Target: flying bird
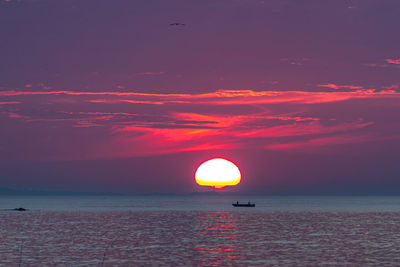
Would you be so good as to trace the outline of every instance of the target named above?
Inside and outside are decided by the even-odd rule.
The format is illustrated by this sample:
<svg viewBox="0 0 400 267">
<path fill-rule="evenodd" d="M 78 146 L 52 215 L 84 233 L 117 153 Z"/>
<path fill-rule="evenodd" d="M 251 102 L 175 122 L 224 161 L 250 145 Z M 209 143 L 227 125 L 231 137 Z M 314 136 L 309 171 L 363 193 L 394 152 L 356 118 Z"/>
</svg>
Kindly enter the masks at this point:
<svg viewBox="0 0 400 267">
<path fill-rule="evenodd" d="M 185 24 L 183 23 L 170 23 L 170 26 L 185 26 Z"/>
</svg>

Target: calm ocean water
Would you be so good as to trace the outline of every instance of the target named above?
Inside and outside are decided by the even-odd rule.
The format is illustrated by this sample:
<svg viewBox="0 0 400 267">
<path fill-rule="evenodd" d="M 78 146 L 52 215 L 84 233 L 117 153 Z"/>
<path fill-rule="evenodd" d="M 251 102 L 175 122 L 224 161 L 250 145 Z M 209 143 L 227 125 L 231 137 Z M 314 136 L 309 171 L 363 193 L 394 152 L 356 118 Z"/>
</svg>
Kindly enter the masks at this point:
<svg viewBox="0 0 400 267">
<path fill-rule="evenodd" d="M 379 266 L 400 266 L 400 197 L 291 197 L 204 195 L 182 196 L 62 196 L 0 197 L 0 266 L 230 266 Z M 256 201 L 256 208 L 233 208 L 230 203 Z M 17 207 L 25 207 L 30 211 L 20 212 L 8 210 Z"/>
</svg>

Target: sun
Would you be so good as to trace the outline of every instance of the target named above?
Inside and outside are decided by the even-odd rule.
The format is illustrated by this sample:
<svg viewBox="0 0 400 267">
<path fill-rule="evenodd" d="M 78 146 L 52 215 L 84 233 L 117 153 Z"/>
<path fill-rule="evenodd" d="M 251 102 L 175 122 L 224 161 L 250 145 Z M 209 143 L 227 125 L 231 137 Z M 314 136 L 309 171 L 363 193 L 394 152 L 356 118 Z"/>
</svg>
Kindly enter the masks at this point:
<svg viewBox="0 0 400 267">
<path fill-rule="evenodd" d="M 196 183 L 203 186 L 209 186 L 220 189 L 226 186 L 230 186 L 237 185 L 241 180 L 241 174 L 239 168 L 232 162 L 222 158 L 214 158 L 203 163 L 199 166 L 195 174 Z"/>
</svg>

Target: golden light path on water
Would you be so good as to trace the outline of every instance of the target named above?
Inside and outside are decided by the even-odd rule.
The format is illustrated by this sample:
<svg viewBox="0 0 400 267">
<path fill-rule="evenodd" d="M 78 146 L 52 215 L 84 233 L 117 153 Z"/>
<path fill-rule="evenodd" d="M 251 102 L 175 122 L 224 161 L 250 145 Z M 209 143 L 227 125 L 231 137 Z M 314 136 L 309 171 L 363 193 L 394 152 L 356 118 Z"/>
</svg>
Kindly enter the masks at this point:
<svg viewBox="0 0 400 267">
<path fill-rule="evenodd" d="M 195 174 L 196 183 L 202 186 L 209 186 L 217 188 L 222 188 L 226 186 L 230 186 L 237 185 L 241 180 L 241 174 L 239 168 L 232 162 L 228 160 L 221 158 L 214 158 L 203 163 L 199 166 Z"/>
</svg>

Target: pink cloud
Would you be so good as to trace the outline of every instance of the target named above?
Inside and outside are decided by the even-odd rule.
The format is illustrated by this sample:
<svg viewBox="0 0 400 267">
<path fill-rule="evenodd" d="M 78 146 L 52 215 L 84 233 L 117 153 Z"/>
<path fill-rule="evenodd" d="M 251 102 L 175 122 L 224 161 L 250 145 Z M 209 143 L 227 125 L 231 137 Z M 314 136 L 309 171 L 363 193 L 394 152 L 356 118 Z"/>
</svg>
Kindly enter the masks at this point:
<svg viewBox="0 0 400 267">
<path fill-rule="evenodd" d="M 28 116 L 24 116 L 16 113 L 14 112 L 4 111 L 0 111 L 0 114 L 4 114 L 5 115 L 9 118 L 18 119 L 24 119 L 26 120 L 30 118 Z"/>
<path fill-rule="evenodd" d="M 73 125 L 73 127 L 77 128 L 81 128 L 96 127 L 100 127 L 105 125 L 103 125 L 99 124 L 88 121 L 80 120 L 79 119 L 75 125 Z"/>
<path fill-rule="evenodd" d="M 393 84 L 394 85 L 387 86 L 383 86 L 382 88 L 390 90 L 395 89 L 399 89 L 400 87 L 399 85 Z"/>
<path fill-rule="evenodd" d="M 8 101 L 4 102 L 0 102 L 0 105 L 5 105 L 16 104 L 20 104 L 23 102 L 15 101 Z"/>
<path fill-rule="evenodd" d="M 291 65 L 302 66 L 303 66 L 305 62 L 310 61 L 310 59 L 308 58 L 292 58 L 294 59 L 286 58 L 281 58 L 280 61 L 285 62 L 286 62 Z"/>
<path fill-rule="evenodd" d="M 332 103 L 329 107 L 342 107 L 341 101 L 357 99 L 389 99 L 391 104 L 400 99 L 400 94 L 391 87 L 384 90 L 374 90 L 358 89 L 347 85 L 353 91 L 314 92 L 294 91 L 217 90 L 212 92 L 193 94 L 174 94 L 146 93 L 127 91 L 105 92 L 53 91 L 0 91 L 0 98 L 18 100 L 22 104 L 12 113 L 7 113 L 9 117 L 28 122 L 30 126 L 71 127 L 76 131 L 89 131 L 92 126 L 104 134 L 110 142 L 105 146 L 116 155 L 127 156 L 213 149 L 252 148 L 266 148 L 270 149 L 302 147 L 318 147 L 335 140 L 339 143 L 352 142 L 350 136 L 369 133 L 377 123 L 367 118 L 363 120 L 347 115 L 345 120 L 341 111 L 331 115 L 321 111 L 321 105 L 315 106 L 314 104 Z M 347 135 L 347 139 L 335 139 L 333 137 Z M 356 101 L 368 105 L 370 101 Z M 327 84 L 331 86 L 345 87 L 343 85 Z M 314 141 L 295 141 L 309 139 Z M 36 112 L 31 112 L 33 108 L 37 108 Z M 153 106 L 137 106 L 141 104 Z M 282 138 L 289 141 L 281 142 Z"/>
<path fill-rule="evenodd" d="M 365 63 L 361 64 L 361 65 L 369 67 L 378 67 L 378 64 L 374 63 Z"/>
<path fill-rule="evenodd" d="M 353 90 L 362 89 L 364 88 L 362 86 L 346 85 L 338 85 L 331 83 L 327 83 L 329 84 L 318 84 L 319 87 L 323 87 L 335 89 L 349 89 Z"/>
<path fill-rule="evenodd" d="M 118 100 L 114 100 L 102 99 L 91 99 L 93 100 L 88 100 L 88 102 L 95 103 L 112 103 L 114 104 L 119 102 Z"/>
<path fill-rule="evenodd" d="M 137 113 L 133 113 L 119 112 L 78 112 L 78 114 L 95 115 L 111 115 L 118 116 L 116 115 L 130 116 L 134 116 L 138 115 Z M 71 111 L 70 114 L 72 114 Z"/>
<path fill-rule="evenodd" d="M 142 75 L 149 76 L 157 76 L 166 74 L 166 72 L 162 71 L 158 72 L 142 72 L 134 74 L 137 75 L 144 76 Z"/>
<path fill-rule="evenodd" d="M 25 116 L 24 116 L 11 112 L 8 113 L 9 118 L 25 119 L 29 118 Z"/>
<path fill-rule="evenodd" d="M 165 103 L 166 102 L 158 101 L 153 101 L 137 100 L 121 100 L 121 102 L 124 102 L 136 104 L 144 104 L 161 105 Z"/>
<path fill-rule="evenodd" d="M 316 147 L 328 146 L 335 145 L 339 145 L 356 143 L 360 143 L 377 140 L 377 139 L 367 135 L 337 135 L 339 136 L 322 137 L 314 138 L 306 141 L 296 142 L 292 142 L 272 144 L 265 146 L 266 148 L 276 150 L 297 150 L 312 149 Z"/>
<path fill-rule="evenodd" d="M 249 130 L 245 129 L 239 129 L 230 133 L 234 136 L 239 137 L 265 137 L 272 138 L 281 137 L 300 136 L 316 134 L 322 134 L 335 133 L 355 130 L 369 126 L 373 124 L 372 122 L 360 122 L 344 123 L 331 126 L 325 126 L 317 122 L 307 122 L 309 123 L 297 124 L 291 124 L 266 128 L 253 129 Z"/>
<path fill-rule="evenodd" d="M 326 126 L 320 123 L 318 118 L 285 117 L 283 116 L 271 116 L 262 114 L 234 116 L 208 115 L 192 113 L 174 113 L 172 117 L 175 119 L 190 121 L 189 125 L 203 126 L 204 128 L 189 129 L 155 128 L 153 123 L 140 123 L 120 127 L 115 125 L 113 133 L 123 135 L 135 132 L 135 136 L 128 138 L 130 142 L 145 144 L 153 151 L 157 146 L 164 150 L 187 151 L 192 151 L 197 149 L 198 147 L 207 148 L 206 144 L 213 144 L 213 146 L 209 145 L 208 149 L 221 148 L 227 146 L 231 148 L 240 148 L 259 147 L 261 143 L 267 142 L 259 139 L 269 139 L 287 137 L 309 136 L 323 134 L 336 134 L 350 132 L 364 128 L 374 124 L 371 122 L 358 121 L 346 123 L 338 123 L 334 125 Z M 267 121 L 273 119 L 280 119 L 294 121 L 294 123 L 270 127 L 250 126 L 253 122 L 261 120 Z M 172 126 L 175 122 L 169 122 Z M 142 134 L 137 135 L 138 131 Z"/>
<path fill-rule="evenodd" d="M 390 64 L 400 65 L 400 59 L 385 59 L 386 62 Z"/>
</svg>

